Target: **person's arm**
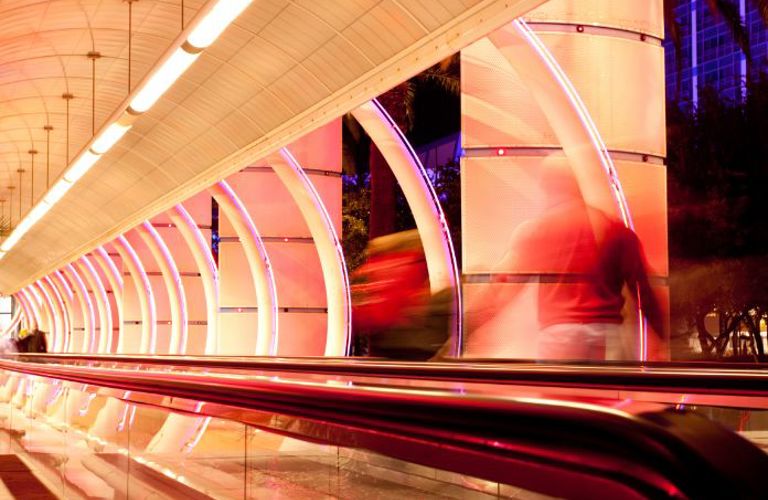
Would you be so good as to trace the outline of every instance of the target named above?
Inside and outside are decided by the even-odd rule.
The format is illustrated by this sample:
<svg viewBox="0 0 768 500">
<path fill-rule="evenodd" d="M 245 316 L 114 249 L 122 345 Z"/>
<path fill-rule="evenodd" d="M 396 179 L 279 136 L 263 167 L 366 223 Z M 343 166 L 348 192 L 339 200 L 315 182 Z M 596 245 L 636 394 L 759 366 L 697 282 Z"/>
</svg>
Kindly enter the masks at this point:
<svg viewBox="0 0 768 500">
<path fill-rule="evenodd" d="M 663 339 L 666 338 L 665 323 L 658 300 L 649 282 L 647 271 L 648 267 L 641 243 L 635 233 L 627 229 L 622 250 L 624 274 L 625 281 L 636 298 L 648 323 L 655 333 Z"/>
</svg>

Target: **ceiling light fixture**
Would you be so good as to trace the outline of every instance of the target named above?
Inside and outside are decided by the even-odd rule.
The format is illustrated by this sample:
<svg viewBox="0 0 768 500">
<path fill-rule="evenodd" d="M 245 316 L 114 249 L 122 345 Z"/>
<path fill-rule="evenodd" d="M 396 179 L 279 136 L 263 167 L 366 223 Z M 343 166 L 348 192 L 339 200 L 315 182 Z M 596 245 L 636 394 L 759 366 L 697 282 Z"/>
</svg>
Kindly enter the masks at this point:
<svg viewBox="0 0 768 500">
<path fill-rule="evenodd" d="M 187 39 L 189 44 L 198 49 L 203 49 L 211 45 L 218 37 L 244 10 L 251 2 L 251 0 L 220 0 L 203 18 L 192 31 Z"/>
<path fill-rule="evenodd" d="M 118 121 L 111 124 L 100 134 L 89 149 L 94 153 L 101 155 L 107 152 L 114 144 L 120 140 L 127 131 L 131 128 L 132 124 L 123 124 Z"/>
<path fill-rule="evenodd" d="M 128 105 L 103 127 L 101 132 L 82 151 L 61 177 L 45 195 L 26 215 L 8 237 L 0 246 L 0 260 L 16 244 L 27 231 L 43 217 L 86 172 L 130 130 L 133 120 L 140 114 L 150 109 L 157 101 L 194 62 L 202 51 L 213 43 L 220 35 L 250 4 L 253 0 L 219 0 L 215 2 L 209 2 L 199 14 L 197 21 L 190 26 L 186 39 L 178 40 L 174 48 L 170 48 L 160 66 L 140 85 L 130 100 Z M 67 123 L 66 132 L 67 160 L 69 159 L 69 101 L 74 97 L 69 92 L 62 95 L 67 105 Z M 94 61 L 101 55 L 93 52 L 87 55 Z M 50 132 L 53 127 L 45 126 L 46 131 Z M 95 66 L 92 70 L 95 83 Z M 91 100 L 95 99 L 93 90 Z"/>
</svg>

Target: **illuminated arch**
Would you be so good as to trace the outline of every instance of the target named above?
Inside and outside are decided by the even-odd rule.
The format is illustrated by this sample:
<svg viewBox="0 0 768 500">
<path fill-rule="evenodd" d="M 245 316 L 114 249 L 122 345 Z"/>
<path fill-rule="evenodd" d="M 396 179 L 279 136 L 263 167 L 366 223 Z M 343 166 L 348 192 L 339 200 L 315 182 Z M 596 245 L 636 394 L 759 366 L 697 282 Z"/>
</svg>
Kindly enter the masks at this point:
<svg viewBox="0 0 768 500">
<path fill-rule="evenodd" d="M 187 210 L 181 205 L 177 205 L 167 213 L 185 241 L 193 257 L 201 277 L 206 303 L 206 331 L 205 354 L 214 355 L 218 350 L 218 319 L 219 297 L 219 280 L 218 269 L 213 259 L 210 248 L 199 228 Z"/>
<path fill-rule="evenodd" d="M 78 300 L 80 304 L 84 322 L 84 336 L 82 345 L 79 352 L 88 353 L 93 353 L 95 348 L 95 324 L 96 320 L 94 307 L 87 289 L 79 273 L 72 264 L 68 264 L 62 268 L 64 273 L 69 276 L 70 280 L 77 292 Z"/>
<path fill-rule="evenodd" d="M 171 315 L 171 332 L 168 354 L 184 354 L 186 350 L 188 327 L 188 319 L 186 295 L 178 268 L 167 246 L 164 241 L 150 222 L 146 221 L 135 229 L 147 246 L 158 265 L 167 291 Z"/>
<path fill-rule="evenodd" d="M 142 323 L 139 352 L 143 354 L 154 354 L 156 345 L 156 307 L 152 287 L 142 262 L 131 245 L 122 234 L 111 243 L 120 256 L 124 264 L 128 269 L 135 286 L 138 297 L 142 319 Z M 118 352 L 125 353 L 125 340 L 124 336 L 119 339 Z"/>
<path fill-rule="evenodd" d="M 300 165 L 287 149 L 283 148 L 278 152 L 270 156 L 267 161 L 291 195 L 300 210 L 313 238 L 319 256 L 325 284 L 327 304 L 327 327 L 325 356 L 341 356 L 349 354 L 351 338 L 351 302 L 347 270 L 341 246 L 332 221 L 319 195 Z"/>
<path fill-rule="evenodd" d="M 454 339 L 452 352 L 456 356 L 460 355 L 462 346 L 461 303 L 461 290 L 458 264 L 446 219 L 434 189 L 418 157 L 394 121 L 380 104 L 375 99 L 355 109 L 352 113 L 384 157 L 398 182 L 414 217 L 424 251 L 428 269 L 431 293 L 446 289 L 454 290 L 454 294 L 452 339 Z"/>
<path fill-rule="evenodd" d="M 276 355 L 278 338 L 278 303 L 274 275 L 265 246 L 257 229 L 241 200 L 226 181 L 221 181 L 209 189 L 221 209 L 235 230 L 246 257 L 256 293 L 258 309 L 258 322 L 255 355 Z"/>
<path fill-rule="evenodd" d="M 65 335 L 61 340 L 61 344 L 56 351 L 60 352 L 70 352 L 70 347 L 74 324 L 74 314 L 75 314 L 73 305 L 74 295 L 72 290 L 69 284 L 63 276 L 59 269 L 52 274 L 55 279 L 52 279 L 51 283 L 60 291 L 65 307 L 69 327 L 65 333 Z"/>
<path fill-rule="evenodd" d="M 99 333 L 97 346 L 94 346 L 96 352 L 103 353 L 108 353 L 112 338 L 112 311 L 106 291 L 100 277 L 87 257 L 83 255 L 75 264 L 90 287 L 93 292 L 99 316 Z"/>
<path fill-rule="evenodd" d="M 103 247 L 97 247 L 92 254 L 93 258 L 101 270 L 110 286 L 116 305 L 116 316 L 118 335 L 116 340 L 113 335 L 111 344 L 109 346 L 109 352 L 119 352 L 120 341 L 123 337 L 124 332 L 123 295 L 124 281 L 112 258 Z"/>
<path fill-rule="evenodd" d="M 69 314 L 63 299 L 59 290 L 54 284 L 49 276 L 45 276 L 40 281 L 41 286 L 49 290 L 55 299 L 54 302 L 58 310 L 57 314 L 60 314 L 60 328 L 56 335 L 52 337 L 51 347 L 54 352 L 60 351 L 63 344 L 64 340 L 68 334 L 70 327 Z"/>
</svg>

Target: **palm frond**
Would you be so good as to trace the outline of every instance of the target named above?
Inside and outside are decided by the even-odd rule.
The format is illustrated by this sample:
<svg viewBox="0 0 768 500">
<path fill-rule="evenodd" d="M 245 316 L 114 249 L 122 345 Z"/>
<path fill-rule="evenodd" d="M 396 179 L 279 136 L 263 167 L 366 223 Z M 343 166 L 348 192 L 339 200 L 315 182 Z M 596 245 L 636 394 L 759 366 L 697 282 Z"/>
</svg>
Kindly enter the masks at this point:
<svg viewBox="0 0 768 500">
<path fill-rule="evenodd" d="M 419 77 L 423 80 L 437 85 L 441 89 L 452 95 L 459 95 L 461 90 L 460 79 L 457 75 L 450 74 L 434 68 L 430 68 L 422 73 Z"/>
<path fill-rule="evenodd" d="M 708 7 L 714 16 L 722 19 L 730 30 L 736 43 L 740 48 L 748 61 L 751 61 L 751 54 L 748 31 L 743 24 L 737 4 L 730 3 L 728 0 L 707 0 Z"/>
</svg>

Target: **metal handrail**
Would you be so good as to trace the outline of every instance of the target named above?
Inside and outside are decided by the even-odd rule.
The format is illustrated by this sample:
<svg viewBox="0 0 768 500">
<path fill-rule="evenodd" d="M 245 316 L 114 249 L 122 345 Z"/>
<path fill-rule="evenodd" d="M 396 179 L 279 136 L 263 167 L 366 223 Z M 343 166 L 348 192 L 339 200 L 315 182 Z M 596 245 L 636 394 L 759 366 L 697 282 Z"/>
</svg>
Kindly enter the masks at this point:
<svg viewBox="0 0 768 500">
<path fill-rule="evenodd" d="M 574 497 L 728 497 L 759 497 L 763 492 L 762 471 L 768 470 L 768 456 L 747 441 L 694 413 L 670 411 L 658 404 L 649 412 L 637 413 L 595 403 L 454 393 L 451 388 L 439 389 L 355 385 L 333 376 L 324 378 L 296 373 L 288 378 L 241 372 L 182 372 L 159 368 L 137 369 L 54 364 L 46 363 L 0 360 L 0 369 L 96 386 L 208 402 L 203 408 L 225 408 L 221 415 L 274 431 L 324 443 L 362 448 L 412 462 L 510 484 L 551 495 Z"/>
<path fill-rule="evenodd" d="M 768 397 L 768 370 L 732 365 L 725 366 L 709 363 L 634 363 L 630 362 L 597 364 L 536 362 L 532 361 L 462 360 L 436 362 L 402 362 L 363 358 L 348 358 L 308 357 L 294 358 L 214 356 L 54 354 L 4 354 L 0 358 L 64 364 L 100 363 L 136 365 L 161 365 L 188 369 L 309 373 L 313 374 L 415 379 L 449 382 L 478 383 L 615 390 L 656 391 L 692 394 L 714 394 L 720 396 L 739 396 Z"/>
</svg>

